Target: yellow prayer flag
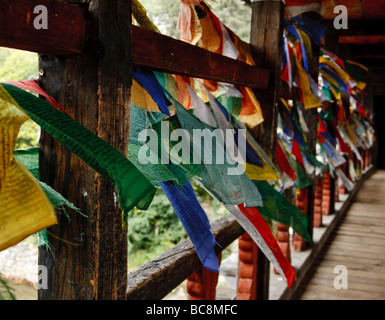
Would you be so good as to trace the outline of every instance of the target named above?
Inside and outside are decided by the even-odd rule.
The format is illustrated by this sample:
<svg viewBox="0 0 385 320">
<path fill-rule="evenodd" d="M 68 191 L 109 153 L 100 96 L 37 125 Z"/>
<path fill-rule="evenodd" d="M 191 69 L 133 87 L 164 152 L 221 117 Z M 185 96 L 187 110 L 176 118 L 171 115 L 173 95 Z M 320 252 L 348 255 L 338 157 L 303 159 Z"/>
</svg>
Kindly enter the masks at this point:
<svg viewBox="0 0 385 320">
<path fill-rule="evenodd" d="M 319 61 L 322 64 L 326 64 L 335 71 L 342 80 L 343 82 L 347 83 L 350 78 L 349 74 L 341 68 L 339 66 L 328 59 L 322 56 L 320 56 Z"/>
<path fill-rule="evenodd" d="M 132 80 L 131 93 L 131 99 L 133 104 L 144 110 L 149 111 L 156 112 L 160 112 L 158 105 L 156 103 L 151 96 L 143 86 L 141 85 L 133 78 Z"/>
<path fill-rule="evenodd" d="M 356 86 L 359 90 L 363 91 L 365 88 L 367 84 L 366 83 L 361 81 L 362 82 L 358 82 Z"/>
<path fill-rule="evenodd" d="M 318 98 L 312 93 L 310 86 L 308 75 L 304 68 L 299 64 L 297 64 L 297 68 L 300 79 L 300 84 L 299 86 L 302 93 L 303 102 L 305 107 L 305 109 L 309 109 L 319 107 L 323 106 L 322 105 L 322 104 Z"/>
<path fill-rule="evenodd" d="M 272 168 L 263 161 L 264 162 L 264 166 L 262 167 L 248 163 L 246 164 L 246 168 L 245 172 L 249 179 L 252 180 L 274 181 L 278 181 L 278 177 L 277 175 Z"/>
<path fill-rule="evenodd" d="M 30 172 L 14 159 L 13 154 L 15 144 L 18 132 L 21 126 L 29 117 L 22 112 L 17 103 L 0 84 L 0 195 L 0 251 L 5 249 L 19 242 L 28 236 L 57 223 L 55 212 L 53 207 L 33 176 Z"/>
</svg>

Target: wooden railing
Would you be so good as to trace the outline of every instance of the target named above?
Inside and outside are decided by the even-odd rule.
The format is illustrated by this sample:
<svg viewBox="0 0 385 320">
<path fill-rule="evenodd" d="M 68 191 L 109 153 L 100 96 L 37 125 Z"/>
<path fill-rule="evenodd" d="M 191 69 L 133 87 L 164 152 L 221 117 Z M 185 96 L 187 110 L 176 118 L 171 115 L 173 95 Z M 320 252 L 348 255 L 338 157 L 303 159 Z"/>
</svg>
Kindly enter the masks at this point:
<svg viewBox="0 0 385 320">
<path fill-rule="evenodd" d="M 205 50 L 171 38 L 129 25 L 130 2 L 117 0 L 112 1 L 100 0 L 99 5 L 88 8 L 84 1 L 70 1 L 73 5 L 47 0 L 31 1 L 21 0 L 15 5 L 9 0 L 0 9 L 0 16 L 4 26 L 0 31 L 0 45 L 41 53 L 40 66 L 44 75 L 40 80 L 42 87 L 60 103 L 72 116 L 122 152 L 127 149 L 125 144 L 128 127 L 126 119 L 130 104 L 129 97 L 130 72 L 133 66 L 170 73 L 251 87 L 260 101 L 265 122 L 251 132 L 270 157 L 274 159 L 277 113 L 276 103 L 280 93 L 280 74 L 284 4 L 280 1 L 256 1 L 252 5 L 251 46 L 254 59 L 258 66 L 252 66 Z M 55 261 L 50 254 L 41 252 L 39 260 L 50 268 L 50 281 L 55 288 L 39 294 L 40 299 L 161 299 L 187 278 L 200 270 L 202 266 L 190 241 L 186 240 L 126 276 L 126 235 L 121 228 L 121 221 L 113 197 L 113 188 L 109 182 L 99 176 L 75 159 L 55 141 L 43 133 L 41 146 L 42 156 L 41 178 L 78 205 L 90 216 L 88 220 L 75 216 L 68 227 L 68 221 L 60 221 L 59 226 L 51 231 L 61 239 L 71 241 L 82 234 L 87 241 L 76 247 L 63 247 L 63 243 L 51 238 L 55 253 Z M 216 249 L 217 254 L 242 235 L 244 259 L 247 268 L 242 270 L 241 279 L 248 283 L 246 291 L 236 293 L 238 299 L 268 299 L 269 267 L 258 248 L 248 240 L 243 230 L 232 216 L 227 216 L 213 223 L 212 229 L 219 245 Z M 329 203 L 333 203 L 335 192 L 334 181 L 322 176 L 322 183 L 317 182 L 316 196 L 304 197 L 309 221 L 313 221 L 313 208 L 319 217 L 319 198 L 323 204 L 329 196 Z M 49 30 L 37 30 L 30 24 L 33 5 L 45 5 L 55 18 L 50 20 Z M 283 226 L 284 237 L 280 240 L 282 249 L 286 245 L 286 255 L 290 255 L 287 227 Z M 366 168 L 371 162 L 370 153 L 365 152 L 365 161 L 362 168 Z M 330 215 L 334 206 L 330 205 L 321 213 Z M 313 70 L 317 70 L 318 57 L 314 56 Z M 112 111 L 110 107 L 118 102 L 122 107 Z M 321 185 L 325 191 L 330 187 L 329 195 L 320 191 Z M 210 286 L 215 286 L 217 281 L 208 281 Z M 131 34 L 131 42 L 127 42 L 127 34 Z M 198 281 L 205 281 L 203 277 L 197 276 Z M 306 246 L 299 245 L 296 249 L 301 250 Z M 310 129 L 316 124 L 308 122 Z M 88 194 L 87 200 L 80 194 Z M 207 290 L 207 283 L 201 286 Z"/>
<path fill-rule="evenodd" d="M 202 268 L 202 266 L 190 240 L 184 240 L 184 241 L 133 271 L 128 276 L 128 280 L 127 299 L 162 299 L 178 286 L 192 274 Z M 314 220 L 313 228 L 323 228 L 322 217 L 326 215 L 334 215 L 335 203 L 341 201 L 340 194 L 346 196 L 348 192 L 343 186 L 343 184 L 339 185 L 338 180 L 331 178 L 330 173 L 326 172 L 316 177 L 316 190 L 313 204 L 314 206 Z M 212 230 L 220 247 L 216 247 L 216 253 L 219 253 L 245 232 L 234 219 L 231 214 L 218 220 L 212 224 Z M 295 245 L 296 237 L 290 237 L 286 226 L 280 225 L 278 228 L 277 240 L 283 252 L 289 259 L 296 251 L 313 250 L 311 247 L 302 248 Z M 372 154 L 373 150 L 366 150 L 361 152 L 364 163 L 359 162 L 357 158 L 353 157 L 354 165 L 360 167 L 363 172 L 372 167 Z M 236 299 L 250 299 L 250 294 L 246 295 L 243 291 L 236 290 Z M 347 169 L 347 164 L 343 164 L 341 168 L 351 180 L 352 179 Z M 298 202 L 303 209 L 303 198 Z M 205 290 L 215 291 L 215 287 L 210 290 L 205 286 Z M 216 281 L 208 283 L 215 286 Z M 188 287 L 185 291 L 189 294 Z M 239 273 L 235 269 L 234 274 Z M 320 252 L 320 247 L 316 249 Z M 257 276 L 261 277 L 263 275 L 259 274 Z M 202 287 L 206 284 L 202 282 Z M 229 296 L 228 299 L 235 298 Z"/>
<path fill-rule="evenodd" d="M 200 48 L 194 47 L 176 40 L 135 27 L 133 27 L 133 63 L 148 68 L 165 72 L 243 85 L 258 89 L 267 88 L 269 72 L 265 69 L 256 68 L 234 60 L 217 55 Z M 127 299 L 162 299 L 175 288 L 202 268 L 201 264 L 190 241 L 186 240 L 156 258 L 146 263 L 128 275 Z M 309 218 L 311 222 L 310 229 L 322 227 L 322 216 L 334 214 L 335 203 L 338 199 L 339 192 L 347 192 L 341 187 L 337 187 L 338 180 L 331 177 L 327 171 L 314 178 L 314 189 L 304 189 L 293 202 L 306 214 L 312 214 Z M 240 236 L 245 237 L 244 231 L 232 216 L 227 216 L 213 223 L 212 228 L 217 241 L 220 246 L 216 247 L 216 253 L 218 254 Z M 292 250 L 297 251 L 312 250 L 312 246 L 295 234 L 291 239 L 288 226 L 278 224 L 277 240 L 285 256 L 290 259 Z M 242 292 L 243 288 L 238 287 L 236 294 L 236 299 L 256 299 L 255 287 Z M 201 290 L 215 292 L 216 280 L 207 282 L 199 276 L 195 281 L 201 281 Z M 267 267 L 254 270 L 250 277 L 264 278 L 263 272 L 270 273 Z M 370 156 L 370 151 L 365 151 L 365 162 L 360 166 L 364 169 L 371 165 Z M 196 298 L 196 290 L 190 290 L 187 283 L 187 294 Z M 151 51 L 154 56 L 146 55 L 148 48 L 148 39 L 151 39 Z M 200 56 L 199 60 L 186 57 L 186 52 L 191 52 L 190 56 Z M 263 296 L 268 298 L 268 286 L 262 289 L 267 291 Z M 251 240 L 246 237 L 241 240 L 243 244 Z M 345 164 L 343 169 L 349 177 L 348 171 Z M 311 191 L 314 190 L 314 195 L 310 195 Z M 240 271 L 234 271 L 238 276 Z M 207 285 L 215 287 L 208 289 Z M 134 47 L 140 44 L 140 48 Z M 215 278 L 219 275 L 211 275 Z M 242 286 L 242 282 L 237 284 Z M 354 160 L 357 165 L 357 159 Z"/>
</svg>

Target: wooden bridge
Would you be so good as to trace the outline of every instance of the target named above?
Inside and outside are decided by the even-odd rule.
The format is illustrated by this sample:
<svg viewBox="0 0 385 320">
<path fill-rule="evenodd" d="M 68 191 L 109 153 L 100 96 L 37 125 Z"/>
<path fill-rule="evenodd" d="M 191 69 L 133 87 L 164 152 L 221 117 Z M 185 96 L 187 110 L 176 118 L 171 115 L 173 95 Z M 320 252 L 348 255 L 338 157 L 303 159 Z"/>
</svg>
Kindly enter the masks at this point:
<svg viewBox="0 0 385 320">
<path fill-rule="evenodd" d="M 50 240 L 56 257 L 40 248 L 39 263 L 48 267 L 50 290 L 39 290 L 39 299 L 163 299 L 187 279 L 187 298 L 205 300 L 218 298 L 246 300 L 281 299 L 383 299 L 385 294 L 383 290 L 384 217 L 384 171 L 385 162 L 381 145 L 383 128 L 377 127 L 377 146 L 359 150 L 362 162 L 353 155 L 351 159 L 360 176 L 350 192 L 341 186 L 341 181 L 326 172 L 311 175 L 312 186 L 304 189 L 297 198 L 289 197 L 309 218 L 308 232 L 313 240 L 311 245 L 284 226 L 278 225 L 277 239 L 282 251 L 291 261 L 298 277 L 290 290 L 271 267 L 268 260 L 232 215 L 227 216 L 213 223 L 211 229 L 219 245 L 215 249 L 219 259 L 221 251 L 235 241 L 239 243 L 239 265 L 234 273 L 237 285 L 233 295 L 219 296 L 221 291 L 217 286 L 218 277 L 204 269 L 190 240 L 186 240 L 132 272 L 127 273 L 127 236 L 121 225 L 121 213 L 114 198 L 114 186 L 45 132 L 40 137 L 40 178 L 77 205 L 89 218 L 75 216 L 69 224 L 65 217 L 59 217 L 59 224 L 50 228 Z M 332 28 L 334 16 L 333 9 L 336 4 L 346 5 L 351 15 L 348 29 L 326 33 L 324 47 L 368 66 L 368 109 L 377 114 L 383 112 L 376 99 L 385 95 L 385 54 L 381 27 L 385 17 L 385 1 L 329 1 L 311 1 L 311 13 L 303 9 L 310 1 L 245 1 L 252 9 L 250 46 L 255 65 L 250 65 L 160 34 L 131 25 L 131 1 L 122 0 L 72 1 L 47 0 L 19 1 L 4 0 L 0 9 L 0 19 L 5 27 L 0 30 L 0 45 L 39 53 L 40 74 L 39 85 L 52 96 L 69 115 L 122 153 L 127 153 L 130 106 L 130 93 L 133 67 L 251 87 L 261 106 L 265 122 L 249 131 L 271 159 L 275 159 L 277 137 L 278 103 L 281 97 L 291 97 L 281 80 L 282 49 L 285 9 L 301 11 L 300 16 L 311 18 Z M 305 119 L 309 129 L 306 135 L 311 154 L 315 154 L 318 121 L 316 108 L 306 111 Z M 30 19 L 35 5 L 44 5 L 48 8 L 50 24 L 48 30 L 35 30 Z M 308 61 L 309 77 L 316 81 L 319 75 L 319 44 L 310 43 L 313 54 Z M 348 288 L 335 289 L 346 280 Z M 349 177 L 349 167 L 340 167 Z M 347 267 L 334 274 L 336 266 Z M 67 246 L 76 240 L 77 246 Z M 329 103 L 337 107 L 337 101 Z"/>
</svg>

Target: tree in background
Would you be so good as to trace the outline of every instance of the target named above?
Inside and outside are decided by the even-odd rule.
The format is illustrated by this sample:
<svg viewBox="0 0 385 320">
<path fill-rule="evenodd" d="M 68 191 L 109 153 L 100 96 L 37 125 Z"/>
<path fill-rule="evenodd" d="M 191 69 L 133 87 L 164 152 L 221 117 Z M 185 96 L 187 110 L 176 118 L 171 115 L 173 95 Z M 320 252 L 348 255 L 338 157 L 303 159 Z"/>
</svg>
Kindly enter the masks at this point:
<svg viewBox="0 0 385 320">
<path fill-rule="evenodd" d="M 240 0 L 211 0 L 207 2 L 210 5 L 213 12 L 223 23 L 240 37 L 244 41 L 249 42 L 250 36 L 251 8 L 242 1 Z M 177 24 L 180 6 L 180 1 L 176 0 L 140 0 L 141 4 L 145 7 L 147 14 L 151 20 L 163 34 L 180 40 L 180 32 L 177 28 Z"/>
<path fill-rule="evenodd" d="M 38 55 L 34 53 L 12 49 L 4 48 L 0 47 L 0 82 L 9 81 L 27 80 L 33 78 L 38 78 Z M 38 126 L 31 120 L 26 121 L 20 129 L 17 141 L 16 142 L 16 149 L 23 149 L 33 147 L 38 145 L 37 136 L 37 130 Z"/>
</svg>

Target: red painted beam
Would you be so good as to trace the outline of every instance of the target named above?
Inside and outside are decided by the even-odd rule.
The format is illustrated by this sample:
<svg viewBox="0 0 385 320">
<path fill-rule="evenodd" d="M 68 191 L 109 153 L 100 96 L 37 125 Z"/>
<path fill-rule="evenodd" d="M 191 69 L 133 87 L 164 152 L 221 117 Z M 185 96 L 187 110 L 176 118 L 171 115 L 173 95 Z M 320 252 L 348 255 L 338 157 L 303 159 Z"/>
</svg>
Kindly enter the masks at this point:
<svg viewBox="0 0 385 320">
<path fill-rule="evenodd" d="M 385 35 L 362 35 L 358 36 L 340 36 L 339 39 L 339 43 L 342 44 L 378 44 L 385 43 Z"/>
</svg>

